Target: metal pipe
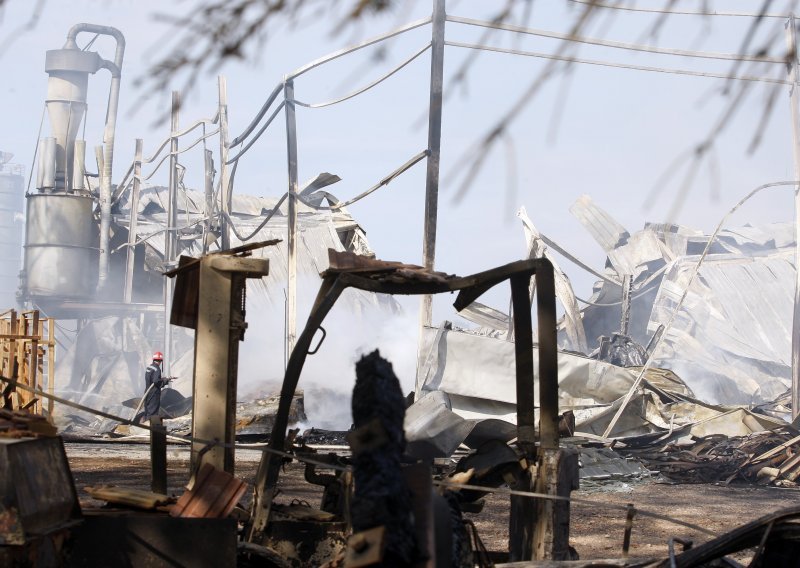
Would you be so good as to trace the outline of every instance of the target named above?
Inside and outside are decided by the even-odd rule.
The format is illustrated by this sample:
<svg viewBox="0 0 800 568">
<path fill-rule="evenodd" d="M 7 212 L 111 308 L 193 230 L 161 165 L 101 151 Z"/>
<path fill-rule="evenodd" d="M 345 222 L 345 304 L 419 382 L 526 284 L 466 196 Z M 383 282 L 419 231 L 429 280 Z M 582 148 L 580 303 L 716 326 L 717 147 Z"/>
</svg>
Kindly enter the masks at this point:
<svg viewBox="0 0 800 568">
<path fill-rule="evenodd" d="M 120 30 L 110 26 L 102 26 L 93 24 L 82 23 L 74 25 L 69 31 L 64 49 L 78 49 L 76 38 L 78 33 L 85 32 L 111 36 L 116 40 L 115 54 L 113 64 L 104 61 L 101 66 L 109 70 L 112 77 L 110 86 L 104 135 L 104 146 L 103 175 L 101 179 L 100 192 L 100 253 L 97 289 L 101 292 L 105 288 L 108 278 L 110 225 L 111 213 L 111 189 L 113 165 L 114 142 L 120 89 L 121 73 L 126 42 L 124 37 Z"/>
<path fill-rule="evenodd" d="M 205 184 L 204 207 L 204 216 L 202 242 L 202 254 L 205 255 L 208 251 L 209 242 L 208 237 L 212 231 L 212 218 L 214 211 L 214 193 L 213 186 L 215 170 L 214 171 L 213 150 L 204 150 L 204 180 Z"/>
<path fill-rule="evenodd" d="M 85 189 L 85 156 L 86 144 L 85 140 L 76 140 L 74 143 L 73 164 L 71 185 L 72 191 L 83 190 Z"/>
<path fill-rule="evenodd" d="M 794 202 L 795 208 L 795 233 L 796 237 L 795 252 L 795 262 L 796 272 L 792 335 L 792 396 L 792 418 L 793 422 L 800 414 L 800 263 L 800 208 L 800 92 L 798 92 L 798 64 L 796 26 L 794 14 L 790 14 L 786 27 L 786 37 L 787 53 L 792 54 L 792 59 L 788 67 L 789 80 L 791 84 L 790 99 L 793 139 L 793 155 L 795 179 L 798 183 L 795 188 Z"/>
<path fill-rule="evenodd" d="M 286 341 L 287 353 L 292 354 L 296 338 L 296 308 L 297 246 L 296 239 L 298 176 L 298 159 L 295 106 L 293 81 L 290 79 L 285 82 L 284 91 L 286 124 L 287 134 L 288 193 L 287 265 L 287 299 L 288 315 L 286 335 Z"/>
<path fill-rule="evenodd" d="M 313 69 L 319 66 L 369 46 L 373 45 L 419 27 L 426 25 L 431 22 L 431 18 L 425 18 L 419 20 L 413 21 L 400 27 L 380 35 L 370 38 L 359 43 L 336 51 L 300 67 L 286 76 L 286 80 L 292 80 Z M 442 0 L 442 16 L 444 13 L 444 1 Z M 444 21 L 442 18 L 441 25 L 443 31 Z M 434 27 L 436 27 L 435 18 L 434 14 Z M 440 0 L 434 0 L 435 3 Z"/>
<path fill-rule="evenodd" d="M 133 169 L 133 185 L 130 202 L 130 220 L 125 281 L 124 294 L 124 303 L 132 303 L 132 296 L 133 278 L 135 259 L 135 251 L 138 217 L 138 202 L 140 189 L 143 143 L 143 139 L 136 139 L 135 154 Z"/>
<path fill-rule="evenodd" d="M 228 163 L 228 138 L 229 134 L 228 127 L 227 88 L 226 78 L 223 76 L 218 76 L 218 91 L 219 109 L 218 109 L 220 140 L 220 207 L 223 212 L 229 215 L 231 211 L 232 203 L 232 189 L 230 186 Z M 220 216 L 221 239 L 220 247 L 222 251 L 230 248 L 230 237 L 227 218 L 224 215 Z M 210 215 L 209 211 L 206 215 Z"/>
<path fill-rule="evenodd" d="M 44 189 L 53 190 L 55 186 L 56 168 L 56 149 L 57 143 L 55 137 L 46 137 L 40 141 L 40 155 L 39 172 L 37 176 L 37 189 Z"/>
</svg>

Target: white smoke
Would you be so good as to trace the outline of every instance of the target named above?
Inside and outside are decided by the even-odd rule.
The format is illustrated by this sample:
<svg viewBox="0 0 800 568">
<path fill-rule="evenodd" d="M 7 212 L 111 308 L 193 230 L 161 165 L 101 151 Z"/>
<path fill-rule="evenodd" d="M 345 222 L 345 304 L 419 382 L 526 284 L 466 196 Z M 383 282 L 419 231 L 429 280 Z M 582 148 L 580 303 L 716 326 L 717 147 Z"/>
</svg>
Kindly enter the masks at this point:
<svg viewBox="0 0 800 568">
<path fill-rule="evenodd" d="M 409 310 L 398 314 L 377 306 L 366 308 L 360 313 L 352 313 L 354 303 L 347 298 L 352 292 L 346 290 L 322 324 L 327 334 L 317 354 L 307 356 L 298 387 L 304 391 L 306 415 L 311 426 L 327 429 L 348 429 L 351 423 L 350 399 L 355 380 L 355 363 L 362 355 L 379 349 L 383 357 L 390 361 L 405 393 L 413 390 L 416 367 L 418 324 L 417 315 Z M 278 392 L 283 379 L 284 361 L 284 317 L 282 304 L 266 306 L 248 299 L 247 319 L 248 328 L 244 342 L 240 344 L 238 398 L 242 400 L 255 396 Z M 310 305 L 318 287 L 311 284 L 300 285 L 297 330 L 298 336 L 303 330 Z M 322 335 L 319 330 L 311 346 L 313 351 Z"/>
</svg>

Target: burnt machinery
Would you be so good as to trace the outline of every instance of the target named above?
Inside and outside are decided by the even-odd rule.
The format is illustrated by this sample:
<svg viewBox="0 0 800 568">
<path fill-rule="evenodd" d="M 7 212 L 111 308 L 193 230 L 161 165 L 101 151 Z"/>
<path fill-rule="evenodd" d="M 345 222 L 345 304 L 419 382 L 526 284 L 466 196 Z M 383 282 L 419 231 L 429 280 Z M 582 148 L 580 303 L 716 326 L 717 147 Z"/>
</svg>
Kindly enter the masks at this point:
<svg viewBox="0 0 800 568">
<path fill-rule="evenodd" d="M 578 484 L 578 456 L 576 452 L 559 447 L 558 378 L 555 295 L 553 265 L 546 259 L 531 259 L 512 263 L 466 277 L 449 276 L 416 266 L 376 260 L 329 250 L 330 268 L 323 273 L 323 281 L 305 327 L 290 355 L 282 387 L 279 406 L 270 440 L 270 447 L 275 453 L 264 453 L 255 481 L 253 507 L 249 529 L 249 540 L 258 543 L 270 540 L 273 503 L 286 444 L 290 407 L 306 357 L 319 349 L 319 344 L 312 349 L 314 338 L 322 331 L 320 342 L 325 338 L 322 322 L 344 290 L 348 288 L 387 294 L 416 295 L 459 292 L 453 306 L 460 312 L 492 287 L 506 280 L 510 282 L 514 312 L 515 354 L 517 386 L 517 446 L 521 468 L 514 489 L 567 497 Z M 513 496 L 511 502 L 509 534 L 510 560 L 551 559 L 569 559 L 569 502 Z M 538 388 L 539 423 L 537 428 L 534 410 L 534 359 L 530 289 L 531 277 L 535 277 L 538 321 Z"/>
</svg>

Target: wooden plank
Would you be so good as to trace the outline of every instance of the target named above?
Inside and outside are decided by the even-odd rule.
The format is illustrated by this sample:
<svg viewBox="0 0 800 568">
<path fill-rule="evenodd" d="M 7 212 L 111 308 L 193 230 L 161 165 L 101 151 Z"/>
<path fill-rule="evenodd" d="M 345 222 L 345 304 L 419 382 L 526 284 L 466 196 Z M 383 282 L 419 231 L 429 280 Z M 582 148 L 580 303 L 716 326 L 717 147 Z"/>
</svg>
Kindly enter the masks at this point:
<svg viewBox="0 0 800 568">
<path fill-rule="evenodd" d="M 13 338 L 9 338 L 10 340 L 8 344 L 9 356 L 9 367 L 5 376 L 10 377 L 15 380 L 18 380 L 18 372 L 16 354 L 16 343 Z M 11 334 L 17 332 L 17 314 L 15 310 L 12 310 L 11 313 L 9 325 Z"/>
<path fill-rule="evenodd" d="M 247 489 L 247 484 L 228 473 L 215 468 L 209 464 L 204 464 L 197 475 L 197 480 L 191 490 L 187 490 L 179 499 L 177 505 L 171 509 L 170 515 L 178 517 L 191 517 L 220 518 L 228 516 Z"/>
<path fill-rule="evenodd" d="M 205 483 L 194 487 L 193 491 L 194 495 L 192 500 L 185 510 L 182 516 L 187 517 L 204 517 L 209 516 L 215 502 L 225 490 L 228 480 L 224 475 L 220 475 L 221 471 L 215 470 L 206 478 Z"/>
<path fill-rule="evenodd" d="M 50 395 L 54 395 L 55 376 L 55 322 L 52 318 L 48 318 L 48 355 L 47 382 L 48 392 Z M 52 418 L 54 405 L 54 401 L 51 397 L 48 401 L 48 416 Z"/>
<path fill-rule="evenodd" d="M 222 518 L 228 515 L 235 507 L 237 503 L 246 490 L 247 484 L 242 481 L 232 477 L 226 483 L 225 487 L 216 500 L 209 509 L 206 515 L 208 517 Z M 218 472 L 227 475 L 231 475 L 224 472 Z"/>
<path fill-rule="evenodd" d="M 99 486 L 93 487 L 89 486 L 84 488 L 87 493 L 95 499 L 102 500 L 115 504 L 123 505 L 145 509 L 154 509 L 159 506 L 169 504 L 173 499 L 162 494 L 134 489 L 110 486 Z"/>
<path fill-rule="evenodd" d="M 193 489 L 199 486 L 210 475 L 214 468 L 208 464 L 204 464 L 198 472 L 193 487 L 180 496 L 175 506 L 171 511 L 171 516 L 183 516 L 183 512 L 190 503 L 193 496 Z"/>
<path fill-rule="evenodd" d="M 38 341 L 42 338 L 32 333 L 27 333 L 27 330 L 17 333 L 0 333 L 0 339 L 10 339 L 22 341 Z"/>
<path fill-rule="evenodd" d="M 30 342 L 29 369 L 28 384 L 34 389 L 38 388 L 37 382 L 38 360 L 38 340 L 40 337 L 39 310 L 34 310 L 33 312 L 31 324 L 31 331 L 34 337 Z M 39 414 L 40 409 L 38 404 L 36 404 L 33 411 Z M 31 392 L 31 398 L 33 395 Z"/>
<path fill-rule="evenodd" d="M 800 435 L 799 435 L 791 439 L 754 458 L 751 463 L 758 463 L 771 457 L 776 454 L 797 443 L 800 442 Z"/>
</svg>

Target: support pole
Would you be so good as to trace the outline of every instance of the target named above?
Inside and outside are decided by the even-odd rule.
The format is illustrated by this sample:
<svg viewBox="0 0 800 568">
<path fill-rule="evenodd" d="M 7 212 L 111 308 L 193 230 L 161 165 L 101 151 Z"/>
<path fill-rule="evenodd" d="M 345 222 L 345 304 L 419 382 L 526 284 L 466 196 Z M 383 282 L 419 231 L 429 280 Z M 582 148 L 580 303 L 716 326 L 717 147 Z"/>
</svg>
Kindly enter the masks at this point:
<svg viewBox="0 0 800 568">
<path fill-rule="evenodd" d="M 143 139 L 136 139 L 133 178 L 133 183 L 130 202 L 130 218 L 125 281 L 124 292 L 124 303 L 132 303 L 132 291 L 135 260 L 135 248 L 138 218 L 138 205 L 140 189 L 141 172 L 143 145 Z"/>
<path fill-rule="evenodd" d="M 167 447 L 166 432 L 161 416 L 152 416 L 150 419 L 151 432 L 150 430 L 151 442 L 151 489 L 153 493 L 167 494 L 167 472 L 166 451 Z"/>
<path fill-rule="evenodd" d="M 296 234 L 297 212 L 296 208 L 298 185 L 298 168 L 295 103 L 293 80 L 286 80 L 284 86 L 286 126 L 287 136 L 288 192 L 287 271 L 287 315 L 286 338 L 287 359 L 291 354 L 296 341 L 296 305 L 297 251 Z"/>
<path fill-rule="evenodd" d="M 177 168 L 178 144 L 177 134 L 179 125 L 180 92 L 172 91 L 170 157 L 169 164 L 169 177 L 167 223 L 167 231 L 165 235 L 165 263 L 169 269 L 174 261 L 177 247 L 177 236 L 175 230 L 177 226 L 177 196 L 178 174 Z M 164 312 L 165 339 L 163 349 L 165 356 L 163 361 L 165 374 L 169 376 L 172 356 L 171 344 L 172 340 L 172 333 L 170 325 L 170 317 L 172 301 L 173 283 L 172 279 L 165 279 L 164 286 Z"/>
<path fill-rule="evenodd" d="M 203 464 L 208 463 L 216 468 L 233 474 L 235 467 L 234 453 L 236 401 L 238 368 L 238 345 L 243 339 L 246 326 L 244 319 L 245 278 L 260 278 L 268 274 L 269 263 L 267 259 L 221 255 L 206 255 L 199 260 L 197 320 L 195 330 L 192 437 L 199 440 L 221 442 L 218 446 L 206 447 L 206 442 L 194 442 L 192 446 L 192 471 L 198 471 Z"/>
<path fill-rule="evenodd" d="M 791 56 L 791 62 L 788 67 L 789 79 L 791 84 L 790 98 L 793 140 L 793 155 L 795 178 L 799 183 L 795 188 L 794 202 L 795 206 L 795 227 L 796 243 L 795 264 L 796 272 L 792 336 L 792 419 L 795 420 L 800 414 L 800 105 L 800 92 L 798 92 L 798 62 L 795 16 L 791 14 L 786 25 L 786 37 L 787 51 Z"/>
<path fill-rule="evenodd" d="M 48 391 L 50 395 L 54 395 L 55 390 L 54 386 L 55 380 L 55 351 L 56 347 L 55 336 L 55 320 L 52 318 L 47 318 L 48 326 L 48 345 L 47 343 L 48 357 L 47 375 L 48 385 Z M 52 421 L 54 405 L 54 398 L 49 398 L 47 403 L 48 407 L 48 416 Z"/>
<path fill-rule="evenodd" d="M 214 173 L 213 152 L 210 150 L 204 150 L 204 175 L 205 187 L 204 212 L 205 220 L 203 224 L 202 253 L 205 255 L 208 251 L 209 242 L 208 237 L 213 229 L 214 198 L 213 191 Z"/>
<path fill-rule="evenodd" d="M 423 242 L 423 267 L 433 271 L 435 263 L 436 236 L 438 212 L 438 196 L 441 148 L 441 127 L 442 117 L 445 22 L 446 15 L 445 0 L 433 0 L 430 92 L 428 138 L 428 150 Z M 432 296 L 428 294 L 422 296 L 420 306 L 419 353 L 421 356 L 424 327 L 432 325 Z M 421 371 L 418 363 L 417 375 Z"/>
<path fill-rule="evenodd" d="M 227 163 L 228 159 L 228 139 L 229 135 L 228 126 L 227 85 L 225 76 L 218 76 L 219 108 L 220 150 L 220 206 L 221 211 L 229 215 L 231 211 L 232 199 L 232 188 L 230 187 L 229 172 Z M 221 232 L 221 242 L 220 246 L 221 250 L 226 250 L 230 248 L 230 237 L 228 221 L 222 214 L 219 219 Z"/>
<path fill-rule="evenodd" d="M 444 45 L 445 31 L 445 0 L 433 0 L 431 64 L 428 143 L 429 155 L 427 161 L 423 252 L 423 265 L 426 269 L 433 270 L 435 262 L 435 252 L 438 209 L 438 198 L 441 144 L 441 133 L 443 86 Z M 432 296 L 428 294 L 422 297 L 420 318 L 421 326 L 430 326 L 432 315 Z"/>
</svg>

